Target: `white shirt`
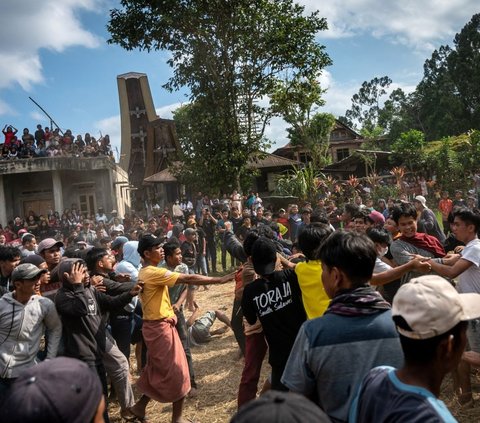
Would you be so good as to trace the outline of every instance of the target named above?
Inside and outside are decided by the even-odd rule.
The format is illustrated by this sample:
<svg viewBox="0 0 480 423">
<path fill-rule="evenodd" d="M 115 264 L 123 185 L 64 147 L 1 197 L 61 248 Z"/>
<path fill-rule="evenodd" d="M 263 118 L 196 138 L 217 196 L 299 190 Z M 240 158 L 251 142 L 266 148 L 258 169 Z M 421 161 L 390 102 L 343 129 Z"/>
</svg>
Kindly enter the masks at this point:
<svg viewBox="0 0 480 423">
<path fill-rule="evenodd" d="M 476 238 L 467 244 L 461 254 L 461 258 L 472 263 L 472 265 L 465 271 L 459 275 L 459 282 L 456 289 L 461 293 L 480 293 L 480 240 Z"/>
</svg>

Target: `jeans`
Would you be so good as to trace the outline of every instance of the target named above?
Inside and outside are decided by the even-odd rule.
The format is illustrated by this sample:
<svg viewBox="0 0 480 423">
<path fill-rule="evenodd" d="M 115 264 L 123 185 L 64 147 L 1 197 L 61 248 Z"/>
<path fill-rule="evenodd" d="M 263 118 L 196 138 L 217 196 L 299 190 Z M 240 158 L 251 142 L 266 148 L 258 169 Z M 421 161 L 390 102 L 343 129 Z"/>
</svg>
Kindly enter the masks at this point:
<svg viewBox="0 0 480 423">
<path fill-rule="evenodd" d="M 204 275 L 204 276 L 208 276 L 207 263 L 206 256 L 202 255 L 204 254 L 199 254 L 197 257 L 197 269 L 198 273 Z"/>
<path fill-rule="evenodd" d="M 133 313 L 131 313 L 127 315 L 112 315 L 110 319 L 111 334 L 115 340 L 118 347 L 129 361 L 130 353 L 131 338 L 133 322 Z"/>
<path fill-rule="evenodd" d="M 184 350 L 187 360 L 189 370 L 191 386 L 193 388 L 197 388 L 197 385 L 195 381 L 195 376 L 193 368 L 193 364 L 188 337 L 188 331 L 184 314 L 182 309 L 181 311 L 175 313 L 177 317 L 177 321 L 176 328 Z"/>
<path fill-rule="evenodd" d="M 240 383 L 239 388 L 237 401 L 239 407 L 248 402 L 256 397 L 262 364 L 267 351 L 267 344 L 265 340 L 263 332 L 245 336 L 245 361 Z"/>
<path fill-rule="evenodd" d="M 106 401 L 108 397 L 108 385 L 106 375 L 106 371 L 104 366 L 101 362 L 99 363 L 86 363 L 92 371 L 94 371 L 98 376 L 100 380 L 102 387 L 103 394 L 105 398 Z M 103 416 L 105 423 L 110 423 L 109 417 L 108 414 L 108 407 L 106 403 L 105 410 Z"/>
<path fill-rule="evenodd" d="M 106 351 L 103 357 L 103 364 L 113 386 L 121 409 L 124 410 L 134 405 L 134 397 L 130 381 L 129 380 L 129 366 L 128 361 L 115 343 L 112 344 L 107 337 Z"/>
</svg>

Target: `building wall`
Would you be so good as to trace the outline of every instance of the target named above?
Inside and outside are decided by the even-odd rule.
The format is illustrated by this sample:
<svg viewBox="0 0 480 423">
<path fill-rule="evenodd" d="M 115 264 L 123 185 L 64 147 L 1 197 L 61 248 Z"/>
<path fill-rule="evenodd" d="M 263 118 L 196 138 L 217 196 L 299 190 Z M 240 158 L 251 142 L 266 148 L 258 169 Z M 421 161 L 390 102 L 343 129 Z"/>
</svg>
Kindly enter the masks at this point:
<svg viewBox="0 0 480 423">
<path fill-rule="evenodd" d="M 64 161 L 58 162 L 58 166 L 52 166 L 57 159 L 52 159 L 46 168 L 43 162 L 33 160 L 27 167 L 23 161 L 17 161 L 9 174 L 0 174 L 0 195 L 2 202 L 0 206 L 0 224 L 6 225 L 7 221 L 17 216 L 25 216 L 31 209 L 37 214 L 47 214 L 51 211 L 57 211 L 61 214 L 65 208 L 71 208 L 73 204 L 85 213 L 95 213 L 99 207 L 103 207 L 108 214 L 112 209 L 118 210 L 120 217 L 130 211 L 130 190 L 126 173 L 123 169 L 111 162 L 100 159 L 91 158 L 73 161 L 67 166 Z M 92 161 L 86 165 L 85 160 Z"/>
</svg>

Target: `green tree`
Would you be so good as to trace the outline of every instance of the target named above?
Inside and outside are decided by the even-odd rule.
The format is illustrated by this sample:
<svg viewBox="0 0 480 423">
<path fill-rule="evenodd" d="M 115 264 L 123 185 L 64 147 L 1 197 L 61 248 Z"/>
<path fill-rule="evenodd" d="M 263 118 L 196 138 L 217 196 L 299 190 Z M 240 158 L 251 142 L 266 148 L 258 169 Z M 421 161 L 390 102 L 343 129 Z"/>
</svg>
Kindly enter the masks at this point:
<svg viewBox="0 0 480 423">
<path fill-rule="evenodd" d="M 439 139 L 445 136 L 461 133 L 465 125 L 462 109 L 463 107 L 451 74 L 448 67 L 448 59 L 452 51 L 449 46 L 442 46 L 433 52 L 431 58 L 426 61 L 424 65 L 424 76 L 422 80 L 418 85 L 416 89 L 416 96 L 419 102 L 420 119 L 426 135 L 427 140 Z"/>
<path fill-rule="evenodd" d="M 172 90 L 187 87 L 190 92 L 190 101 L 195 104 L 193 116 L 199 120 L 195 125 L 199 132 L 203 132 L 202 139 L 210 141 L 211 148 L 197 149 L 198 143 L 194 143 L 185 153 L 190 155 L 191 160 L 184 162 L 183 171 L 195 175 L 202 180 L 204 175 L 218 165 L 218 186 L 228 188 L 234 178 L 237 188 L 242 177 L 249 172 L 248 161 L 251 156 L 267 146 L 263 131 L 273 115 L 272 107 L 263 100 L 273 93 L 279 81 L 286 80 L 314 80 L 330 61 L 324 47 L 315 40 L 318 32 L 327 28 L 326 19 L 320 18 L 317 12 L 305 16 L 303 7 L 290 0 L 239 0 L 235 1 L 211 0 L 121 0 L 122 8 L 111 10 L 108 28 L 111 35 L 110 43 L 115 43 L 128 50 L 137 49 L 149 51 L 166 50 L 169 54 L 168 64 L 172 67 L 173 75 L 163 87 Z"/>
<path fill-rule="evenodd" d="M 316 80 L 295 80 L 290 82 L 285 81 L 278 84 L 277 88 L 271 98 L 272 110 L 283 118 L 291 126 L 287 128 L 288 136 L 292 145 L 302 147 L 308 151 L 312 162 L 313 168 L 319 170 L 330 162 L 329 145 L 330 134 L 335 125 L 335 118 L 332 114 L 326 113 L 316 113 L 318 107 L 324 105 L 324 101 L 321 95 L 325 92 Z"/>
<path fill-rule="evenodd" d="M 361 129 L 365 129 L 372 132 L 379 124 L 379 116 L 382 104 L 382 97 L 386 95 L 387 91 L 386 90 L 393 81 L 388 76 L 384 76 L 379 78 L 377 76 L 368 82 L 364 81 L 360 89 L 351 99 L 352 105 L 350 109 L 346 111 L 343 121 L 348 123 L 350 126 L 357 127 L 356 123 L 359 123 Z"/>
<path fill-rule="evenodd" d="M 480 128 L 480 27 L 480 14 L 475 14 L 459 33 L 455 35 L 454 42 L 455 48 L 448 57 L 448 64 L 449 72 L 457 90 L 462 103 L 466 122 L 468 126 L 464 128 L 462 132 L 473 128 Z"/>
<path fill-rule="evenodd" d="M 401 134 L 399 139 L 398 139 L 392 144 L 393 160 L 398 161 L 406 166 L 411 171 L 422 162 L 424 157 L 423 150 L 425 143 L 425 136 L 421 131 L 415 130 L 411 130 Z"/>
<path fill-rule="evenodd" d="M 417 87 L 416 94 L 419 104 L 420 118 L 428 141 L 452 135 L 457 135 L 472 129 L 480 129 L 480 14 L 476 14 L 471 19 L 455 37 L 453 48 L 449 46 L 442 46 L 433 52 L 431 58 L 426 61 L 424 67 L 424 77 Z"/>
</svg>

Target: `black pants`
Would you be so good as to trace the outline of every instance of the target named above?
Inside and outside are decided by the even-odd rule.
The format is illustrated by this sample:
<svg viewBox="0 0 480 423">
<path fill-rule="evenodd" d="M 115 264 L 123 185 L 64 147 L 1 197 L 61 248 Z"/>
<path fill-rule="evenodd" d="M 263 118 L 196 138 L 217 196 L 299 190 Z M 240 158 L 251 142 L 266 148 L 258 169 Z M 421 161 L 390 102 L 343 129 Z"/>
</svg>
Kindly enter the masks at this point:
<svg viewBox="0 0 480 423">
<path fill-rule="evenodd" d="M 221 257 L 222 267 L 225 272 L 227 269 L 227 252 L 230 257 L 231 267 L 234 267 L 234 258 L 227 250 L 224 242 L 222 240 L 221 249 Z"/>
<path fill-rule="evenodd" d="M 243 327 L 243 313 L 241 307 L 241 300 L 234 300 L 232 311 L 231 322 L 231 327 L 235 337 L 243 356 L 245 356 L 245 337 Z"/>
<path fill-rule="evenodd" d="M 284 391 L 288 391 L 287 387 L 281 383 L 281 378 L 283 374 L 285 367 L 286 363 L 282 365 L 271 365 L 272 370 L 271 379 L 271 389 L 273 390 Z"/>
<path fill-rule="evenodd" d="M 206 247 L 207 251 L 207 267 L 208 273 L 215 272 L 216 272 L 216 265 L 217 255 L 216 244 L 215 239 L 211 238 L 213 239 L 207 239 Z M 211 269 L 209 266 L 208 258 L 209 259 L 211 260 Z"/>
</svg>

